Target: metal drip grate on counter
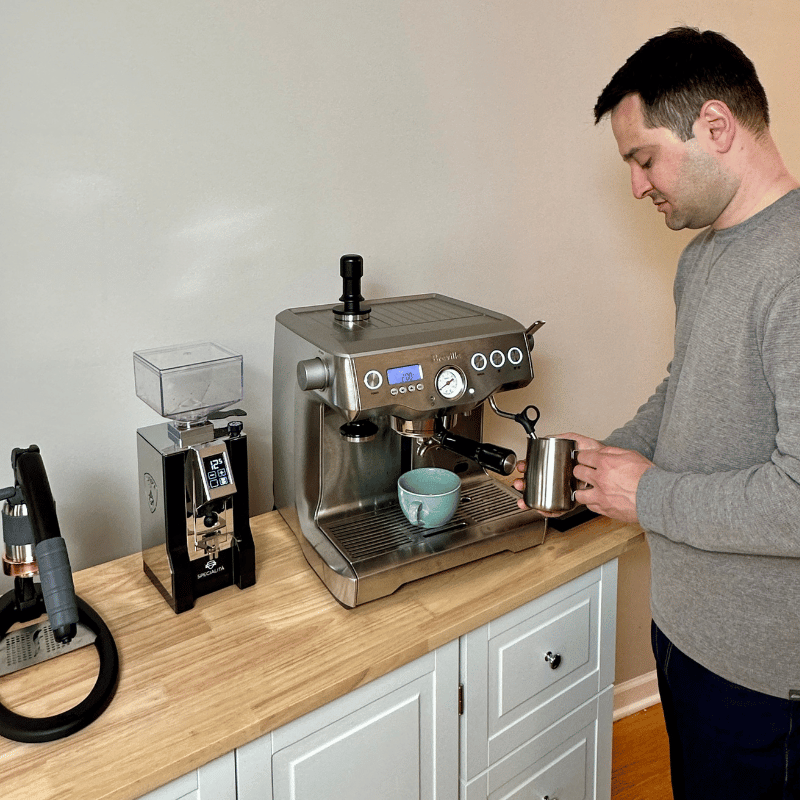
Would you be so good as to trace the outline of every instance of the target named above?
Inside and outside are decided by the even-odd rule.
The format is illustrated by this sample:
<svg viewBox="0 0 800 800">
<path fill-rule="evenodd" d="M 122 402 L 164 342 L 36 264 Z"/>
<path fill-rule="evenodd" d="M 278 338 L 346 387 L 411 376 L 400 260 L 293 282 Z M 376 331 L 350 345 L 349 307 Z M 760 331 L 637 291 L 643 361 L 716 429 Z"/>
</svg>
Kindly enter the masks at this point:
<svg viewBox="0 0 800 800">
<path fill-rule="evenodd" d="M 502 525 L 503 520 L 526 513 L 518 508 L 515 497 L 506 492 L 493 480 L 477 483 L 463 490 L 461 504 L 453 519 L 444 526 L 431 529 L 418 528 L 408 522 L 397 503 L 381 509 L 355 513 L 332 520 L 321 526 L 323 531 L 349 560 L 354 564 L 409 548 L 425 548 L 425 540 L 431 537 L 479 526 L 490 521 L 494 524 Z"/>
<path fill-rule="evenodd" d="M 81 623 L 77 623 L 77 635 L 67 644 L 60 643 L 55 640 L 50 623 L 46 621 L 8 632 L 0 641 L 0 677 L 83 647 L 94 642 L 97 635 Z"/>
</svg>

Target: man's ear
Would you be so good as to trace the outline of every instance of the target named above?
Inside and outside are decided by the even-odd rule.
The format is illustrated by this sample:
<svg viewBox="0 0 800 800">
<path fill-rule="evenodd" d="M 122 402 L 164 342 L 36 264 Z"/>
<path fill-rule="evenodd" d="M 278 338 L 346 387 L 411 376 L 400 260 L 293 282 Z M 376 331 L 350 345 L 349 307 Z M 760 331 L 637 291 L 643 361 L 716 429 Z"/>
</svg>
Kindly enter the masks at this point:
<svg viewBox="0 0 800 800">
<path fill-rule="evenodd" d="M 732 147 L 737 125 L 736 119 L 725 102 L 717 100 L 708 100 L 703 105 L 694 127 L 695 135 L 705 142 L 706 146 L 720 153 L 727 153 Z"/>
</svg>

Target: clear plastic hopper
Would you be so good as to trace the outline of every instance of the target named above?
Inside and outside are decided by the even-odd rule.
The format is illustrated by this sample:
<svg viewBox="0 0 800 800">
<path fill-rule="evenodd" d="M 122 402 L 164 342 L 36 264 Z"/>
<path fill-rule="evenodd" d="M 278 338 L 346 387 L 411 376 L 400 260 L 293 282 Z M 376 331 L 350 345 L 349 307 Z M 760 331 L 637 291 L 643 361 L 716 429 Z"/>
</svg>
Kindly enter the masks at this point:
<svg viewBox="0 0 800 800">
<path fill-rule="evenodd" d="M 179 423 L 194 425 L 207 419 L 209 415 L 243 399 L 243 357 L 210 341 L 189 344 L 144 350 L 133 352 L 136 395 L 161 416 Z"/>
</svg>

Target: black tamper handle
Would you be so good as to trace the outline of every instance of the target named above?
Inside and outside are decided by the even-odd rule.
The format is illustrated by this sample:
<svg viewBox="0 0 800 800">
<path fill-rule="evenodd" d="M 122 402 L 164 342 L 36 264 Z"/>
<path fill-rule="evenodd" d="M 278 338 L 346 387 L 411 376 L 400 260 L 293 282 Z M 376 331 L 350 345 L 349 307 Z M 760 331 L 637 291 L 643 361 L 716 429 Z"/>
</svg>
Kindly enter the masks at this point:
<svg viewBox="0 0 800 800">
<path fill-rule="evenodd" d="M 55 639 L 59 642 L 69 642 L 77 633 L 78 611 L 71 569 L 65 543 L 61 535 L 53 497 L 39 448 L 33 445 L 25 450 L 17 448 L 12 452 L 12 461 L 17 482 L 23 493 L 33 534 L 44 602 Z"/>
<path fill-rule="evenodd" d="M 340 259 L 340 275 L 343 280 L 343 295 L 339 298 L 344 304 L 343 313 L 354 314 L 359 314 L 361 310 L 360 305 L 364 298 L 361 294 L 361 279 L 363 275 L 363 258 L 357 254 L 345 254 Z"/>
<path fill-rule="evenodd" d="M 340 259 L 340 274 L 343 280 L 343 293 L 340 299 L 343 304 L 334 307 L 333 312 L 337 320 L 343 323 L 368 320 L 371 308 L 363 304 L 364 298 L 361 294 L 361 278 L 363 274 L 363 258 L 357 254 L 345 254 Z"/>
</svg>

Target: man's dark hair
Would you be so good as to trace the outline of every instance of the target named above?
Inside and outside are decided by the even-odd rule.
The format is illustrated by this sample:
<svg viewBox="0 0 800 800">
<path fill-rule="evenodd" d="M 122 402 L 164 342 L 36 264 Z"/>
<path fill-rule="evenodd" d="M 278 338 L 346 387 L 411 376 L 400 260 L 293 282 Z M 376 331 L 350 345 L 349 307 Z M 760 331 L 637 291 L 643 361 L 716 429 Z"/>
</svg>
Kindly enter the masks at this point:
<svg viewBox="0 0 800 800">
<path fill-rule="evenodd" d="M 693 127 L 705 102 L 714 99 L 723 101 L 742 125 L 757 134 L 762 133 L 770 124 L 767 98 L 753 64 L 740 49 L 723 35 L 713 31 L 702 32 L 695 28 L 677 27 L 662 35 L 651 39 L 632 55 L 616 73 L 600 95 L 594 109 L 596 123 L 613 110 L 624 97 L 631 94 L 640 94 L 645 126 L 667 128 L 685 142 L 693 137 Z"/>
</svg>

